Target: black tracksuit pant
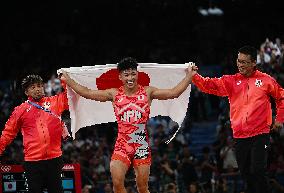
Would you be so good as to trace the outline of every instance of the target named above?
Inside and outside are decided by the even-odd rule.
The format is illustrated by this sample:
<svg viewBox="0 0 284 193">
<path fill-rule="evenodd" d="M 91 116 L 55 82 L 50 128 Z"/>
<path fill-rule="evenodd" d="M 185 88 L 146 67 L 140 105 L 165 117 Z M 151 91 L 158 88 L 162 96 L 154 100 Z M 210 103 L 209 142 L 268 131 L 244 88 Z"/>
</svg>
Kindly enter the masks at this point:
<svg viewBox="0 0 284 193">
<path fill-rule="evenodd" d="M 242 176 L 245 181 L 247 185 L 247 193 L 270 193 L 270 187 L 268 178 L 267 167 L 268 152 L 270 145 L 269 134 L 261 134 L 256 136 L 247 138 L 235 138 L 235 145 L 236 155 L 238 166 Z"/>
<path fill-rule="evenodd" d="M 34 161 L 26 161 L 24 164 L 25 172 L 27 180 L 28 185 L 29 193 L 42 193 L 44 188 L 47 188 L 48 193 L 62 193 L 63 191 L 62 186 L 61 175 L 63 164 L 63 162 L 62 157 L 52 159 L 48 160 Z"/>
</svg>

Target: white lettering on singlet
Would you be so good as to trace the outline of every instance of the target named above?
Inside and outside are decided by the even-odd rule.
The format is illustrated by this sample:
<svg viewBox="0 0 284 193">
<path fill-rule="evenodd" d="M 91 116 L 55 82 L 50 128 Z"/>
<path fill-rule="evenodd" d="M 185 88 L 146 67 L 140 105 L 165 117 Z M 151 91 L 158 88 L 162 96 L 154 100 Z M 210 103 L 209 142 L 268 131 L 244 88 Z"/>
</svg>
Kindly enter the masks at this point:
<svg viewBox="0 0 284 193">
<path fill-rule="evenodd" d="M 130 140 L 128 140 L 128 143 L 133 143 L 140 144 L 140 146 L 136 149 L 134 157 L 136 158 L 134 159 L 144 159 L 148 157 L 149 153 L 149 146 L 147 141 L 147 137 L 145 126 L 145 124 L 132 124 L 138 128 L 132 133 L 128 135 L 130 138 Z"/>
<path fill-rule="evenodd" d="M 133 120 L 135 121 L 140 120 L 138 119 L 142 118 L 142 113 L 137 110 L 127 110 L 129 111 L 125 111 L 121 117 L 121 121 L 127 122 L 131 122 L 131 118 L 135 119 Z"/>
<path fill-rule="evenodd" d="M 145 95 L 144 97 L 144 95 L 140 95 L 136 98 L 139 100 L 144 100 Z"/>
</svg>

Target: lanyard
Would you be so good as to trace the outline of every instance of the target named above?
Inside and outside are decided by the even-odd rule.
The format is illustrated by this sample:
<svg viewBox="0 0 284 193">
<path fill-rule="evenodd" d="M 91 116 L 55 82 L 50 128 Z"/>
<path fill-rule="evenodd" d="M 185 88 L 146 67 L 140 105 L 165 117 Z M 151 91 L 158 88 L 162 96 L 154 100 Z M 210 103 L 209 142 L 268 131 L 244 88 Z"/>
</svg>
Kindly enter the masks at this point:
<svg viewBox="0 0 284 193">
<path fill-rule="evenodd" d="M 61 120 L 61 117 L 60 117 L 52 112 L 50 112 L 52 111 L 48 109 L 43 107 L 43 106 L 40 105 L 30 101 L 29 99 L 27 102 L 35 107 L 44 111 L 52 115 Z"/>
<path fill-rule="evenodd" d="M 44 111 L 50 114 L 51 115 L 52 115 L 59 119 L 61 123 L 63 128 L 62 132 L 62 136 L 64 140 L 68 140 L 66 139 L 70 138 L 70 135 L 68 130 L 65 124 L 62 120 L 60 116 L 57 115 L 50 110 L 40 105 L 30 101 L 31 100 L 27 100 L 27 102 L 35 107 Z"/>
</svg>

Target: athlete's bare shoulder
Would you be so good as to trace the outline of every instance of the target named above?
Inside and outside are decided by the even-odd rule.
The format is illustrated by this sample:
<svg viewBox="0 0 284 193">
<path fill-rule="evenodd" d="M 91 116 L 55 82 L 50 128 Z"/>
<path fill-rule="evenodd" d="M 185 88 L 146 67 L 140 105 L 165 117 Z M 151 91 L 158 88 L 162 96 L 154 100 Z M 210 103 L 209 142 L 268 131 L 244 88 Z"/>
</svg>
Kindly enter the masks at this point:
<svg viewBox="0 0 284 193">
<path fill-rule="evenodd" d="M 150 100 L 151 102 L 152 100 L 152 95 L 153 91 L 157 90 L 157 88 L 152 86 L 146 86 L 144 87 L 148 97 Z"/>
<path fill-rule="evenodd" d="M 156 87 L 150 86 L 145 86 L 144 88 L 146 92 L 153 92 L 151 91 L 158 89 Z"/>
<path fill-rule="evenodd" d="M 114 99 L 118 92 L 118 89 L 116 88 L 111 88 L 106 90 L 109 94 L 113 101 L 114 101 Z"/>
</svg>

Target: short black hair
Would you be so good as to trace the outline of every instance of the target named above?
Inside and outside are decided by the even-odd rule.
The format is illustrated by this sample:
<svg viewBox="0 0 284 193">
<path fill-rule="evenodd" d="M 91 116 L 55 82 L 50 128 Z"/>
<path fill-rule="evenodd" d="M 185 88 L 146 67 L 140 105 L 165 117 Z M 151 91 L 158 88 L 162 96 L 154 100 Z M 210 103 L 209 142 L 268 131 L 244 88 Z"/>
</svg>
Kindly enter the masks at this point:
<svg viewBox="0 0 284 193">
<path fill-rule="evenodd" d="M 122 70 L 133 69 L 137 70 L 138 63 L 137 63 L 136 59 L 135 59 L 131 57 L 127 57 L 123 59 L 118 63 L 117 68 L 119 72 L 124 71 Z"/>
<path fill-rule="evenodd" d="M 38 83 L 43 84 L 43 79 L 38 75 L 37 75 L 31 74 L 33 75 L 29 75 L 25 77 L 22 81 L 21 85 L 23 90 L 25 91 L 29 86 L 35 83 Z"/>
<path fill-rule="evenodd" d="M 250 55 L 251 59 L 251 60 L 256 61 L 257 59 L 257 49 L 251 46 L 247 45 L 242 47 L 238 50 L 238 52 L 246 55 Z"/>
</svg>

